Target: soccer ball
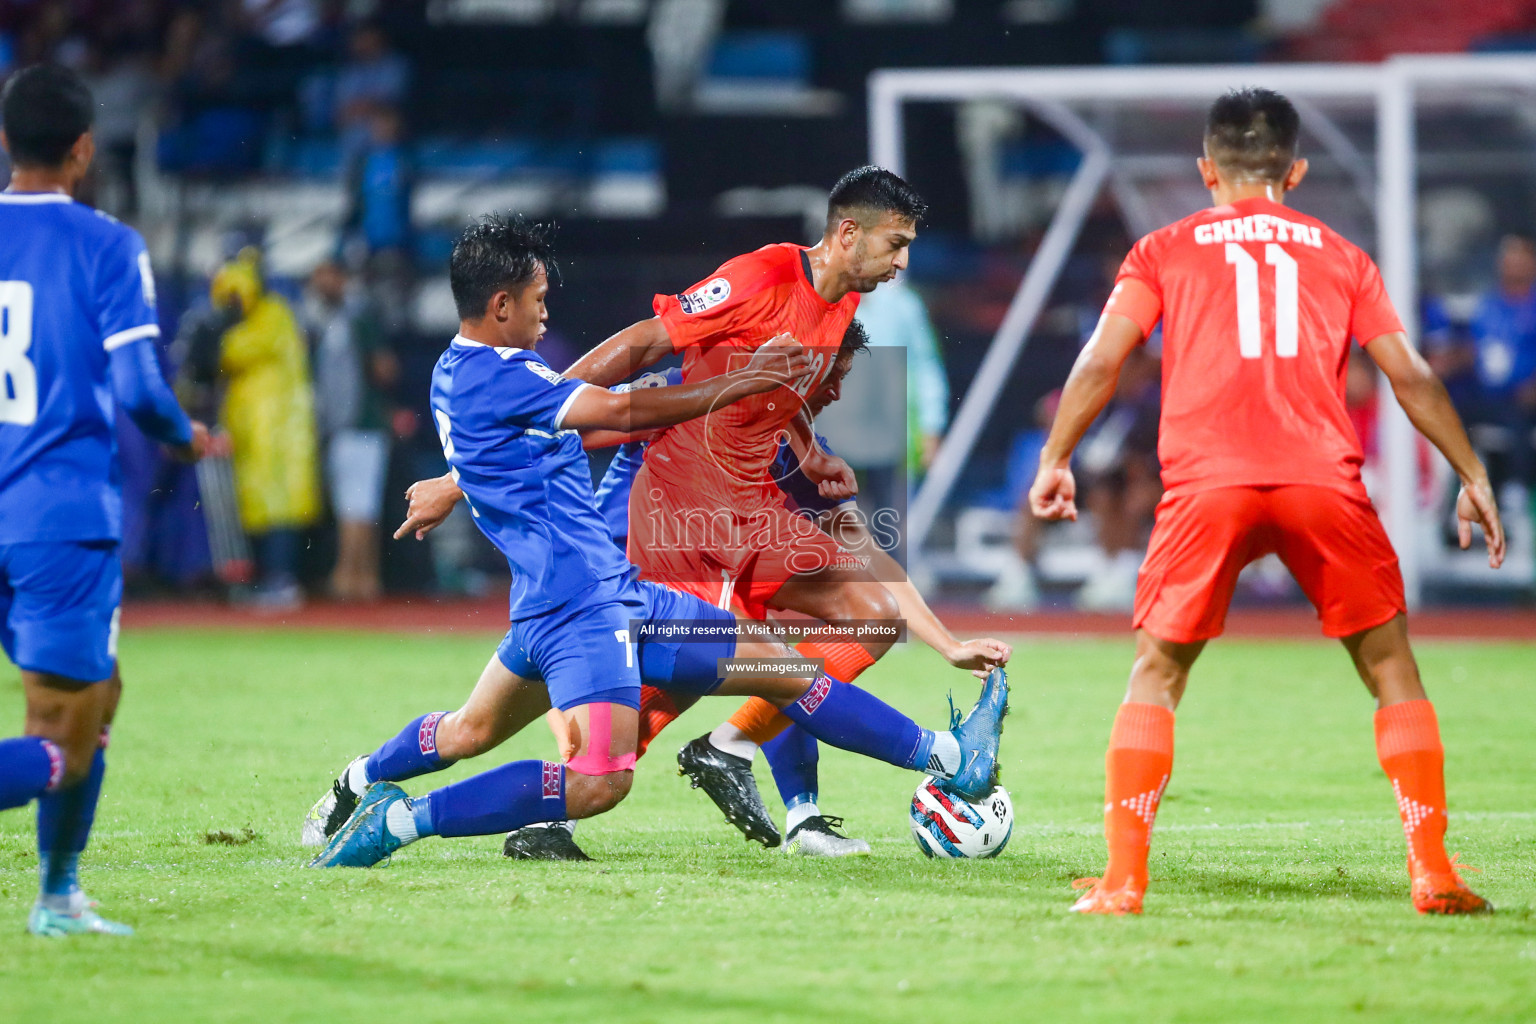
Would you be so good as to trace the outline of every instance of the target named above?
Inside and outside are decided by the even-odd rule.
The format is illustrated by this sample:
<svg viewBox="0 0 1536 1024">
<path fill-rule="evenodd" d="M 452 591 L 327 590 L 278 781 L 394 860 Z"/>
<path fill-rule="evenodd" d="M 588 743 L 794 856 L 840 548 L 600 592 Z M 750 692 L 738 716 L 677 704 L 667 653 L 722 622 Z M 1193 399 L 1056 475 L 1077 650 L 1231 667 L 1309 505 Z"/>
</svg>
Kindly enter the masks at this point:
<svg viewBox="0 0 1536 1024">
<path fill-rule="evenodd" d="M 950 858 L 989 858 L 998 855 L 1008 843 L 1013 825 L 1013 810 L 1008 792 L 999 785 L 978 802 L 971 802 L 945 787 L 942 781 L 928 776 L 916 790 L 910 806 L 911 829 L 918 846 L 926 856 Z"/>
</svg>

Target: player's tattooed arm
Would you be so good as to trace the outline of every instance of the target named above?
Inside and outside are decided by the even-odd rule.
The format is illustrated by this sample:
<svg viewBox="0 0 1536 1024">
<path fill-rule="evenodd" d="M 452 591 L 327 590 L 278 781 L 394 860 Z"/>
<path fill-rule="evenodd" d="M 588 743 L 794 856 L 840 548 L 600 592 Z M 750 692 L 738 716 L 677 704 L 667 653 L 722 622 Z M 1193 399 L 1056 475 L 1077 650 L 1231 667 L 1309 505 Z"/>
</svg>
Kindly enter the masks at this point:
<svg viewBox="0 0 1536 1024">
<path fill-rule="evenodd" d="M 860 513 L 855 508 L 843 507 L 820 518 L 822 529 L 846 550 L 867 560 L 870 573 L 882 583 L 896 600 L 901 618 L 905 620 L 910 631 L 955 667 L 968 670 L 979 678 L 985 678 L 993 668 L 1006 665 L 1011 655 L 1011 646 L 993 638 L 959 641 L 936 615 L 897 561 L 876 543 Z"/>
<path fill-rule="evenodd" d="M 1130 354 L 1145 339 L 1141 327 L 1133 320 L 1120 314 L 1106 313 L 1101 317 L 1095 330 L 1075 362 L 1067 380 L 1049 436 L 1041 452 L 1038 474 L 1029 494 L 1030 508 L 1037 517 L 1045 519 L 1076 519 L 1075 482 L 1070 466 L 1071 456 L 1090 425 L 1114 395 L 1121 367 Z"/>
<path fill-rule="evenodd" d="M 1487 547 L 1490 567 L 1499 568 L 1505 557 L 1505 538 L 1497 504 L 1486 470 L 1476 453 L 1442 383 L 1403 332 L 1390 332 L 1367 341 L 1363 348 L 1390 381 L 1394 394 L 1412 423 L 1449 461 L 1462 483 L 1456 509 L 1460 547 L 1470 547 L 1474 523 L 1482 527 Z"/>
<path fill-rule="evenodd" d="M 811 360 L 804 348 L 790 334 L 779 335 L 755 350 L 751 359 L 743 368 L 689 384 L 655 388 L 644 388 L 618 393 L 595 387 L 581 389 L 561 422 L 564 427 L 580 430 L 607 430 L 634 433 L 673 425 L 701 416 L 718 407 L 752 395 L 771 391 L 803 378 L 810 372 Z"/>
<path fill-rule="evenodd" d="M 673 352 L 672 342 L 660 318 L 654 317 L 627 327 L 608 338 L 579 359 L 566 370 L 563 376 L 606 387 L 618 384 Z"/>
<path fill-rule="evenodd" d="M 447 519 L 463 494 L 450 473 L 439 477 L 415 482 L 408 487 L 405 493 L 408 500 L 408 510 L 406 518 L 393 534 L 394 539 L 399 540 L 412 533 L 420 540 Z"/>
</svg>

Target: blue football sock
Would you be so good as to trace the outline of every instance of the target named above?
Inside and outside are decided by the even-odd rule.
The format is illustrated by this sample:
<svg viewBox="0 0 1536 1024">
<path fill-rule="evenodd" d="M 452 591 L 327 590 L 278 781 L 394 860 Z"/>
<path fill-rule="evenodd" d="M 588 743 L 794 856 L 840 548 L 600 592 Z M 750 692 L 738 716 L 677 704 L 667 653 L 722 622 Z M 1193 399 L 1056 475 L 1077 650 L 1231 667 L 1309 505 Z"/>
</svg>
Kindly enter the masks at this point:
<svg viewBox="0 0 1536 1024">
<path fill-rule="evenodd" d="M 802 803 L 816 803 L 818 787 L 818 767 L 819 749 L 816 739 L 798 725 L 791 725 L 761 748 L 772 772 L 775 783 L 787 809 Z"/>
<path fill-rule="evenodd" d="M 413 720 L 396 736 L 385 743 L 366 760 L 366 772 L 369 783 L 381 781 L 399 782 L 443 769 L 455 762 L 437 757 L 436 735 L 438 724 L 448 712 L 435 712 Z"/>
<path fill-rule="evenodd" d="M 449 837 L 487 835 L 510 831 L 534 823 L 566 820 L 567 815 L 565 793 L 565 771 L 562 765 L 536 760 L 512 762 L 434 791 L 414 801 L 418 834 Z"/>
<path fill-rule="evenodd" d="M 44 794 L 50 785 L 56 783 L 63 770 L 62 753 L 56 745 L 40 737 L 24 736 L 0 741 L 0 810 L 19 807 Z"/>
<path fill-rule="evenodd" d="M 800 699 L 781 709 L 783 713 L 817 739 L 835 746 L 903 767 L 917 767 L 916 758 L 927 732 L 898 711 L 861 688 L 823 675 L 817 679 Z"/>
<path fill-rule="evenodd" d="M 80 855 L 86 847 L 100 795 L 106 765 L 104 749 L 97 747 L 87 777 L 75 786 L 48 794 L 39 799 L 37 811 L 37 839 L 40 864 L 40 889 L 44 896 L 67 896 L 79 890 L 77 870 Z"/>
</svg>

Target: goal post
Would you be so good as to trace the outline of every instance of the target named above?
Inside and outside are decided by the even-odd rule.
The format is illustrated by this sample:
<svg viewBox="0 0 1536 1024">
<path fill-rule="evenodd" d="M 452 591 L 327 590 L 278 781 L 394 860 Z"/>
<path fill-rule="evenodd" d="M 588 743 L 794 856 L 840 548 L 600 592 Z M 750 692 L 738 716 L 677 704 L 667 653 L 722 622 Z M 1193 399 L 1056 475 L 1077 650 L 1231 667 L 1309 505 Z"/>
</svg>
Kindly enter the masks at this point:
<svg viewBox="0 0 1536 1024">
<path fill-rule="evenodd" d="M 910 102 L 966 103 L 980 100 L 1004 103 L 1049 126 L 1082 154 L 925 479 L 911 503 L 906 543 L 913 559 L 921 557 L 930 533 L 957 483 L 1041 314 L 1101 191 L 1107 186 L 1134 238 L 1203 206 L 1192 166 L 1205 109 L 1216 96 L 1237 86 L 1273 88 L 1295 101 L 1302 118 L 1305 150 L 1315 163 L 1325 158 L 1333 184 L 1317 191 L 1326 212 L 1336 208 L 1370 237 L 1353 239 L 1374 254 L 1391 297 L 1416 343 L 1420 295 L 1416 224 L 1419 157 L 1416 124 L 1429 110 L 1442 117 L 1459 106 L 1529 103 L 1536 91 L 1536 56 L 1399 56 L 1378 64 L 1291 64 L 1062 68 L 994 68 L 875 71 L 868 90 L 871 158 L 901 174 L 905 160 L 904 106 Z M 1379 402 L 1382 484 L 1374 495 L 1401 561 L 1409 602 L 1417 605 L 1421 587 L 1421 554 L 1434 527 L 1416 513 L 1418 473 L 1413 430 L 1395 400 Z M 1297 205 L 1310 209 L 1305 186 Z M 1348 223 L 1335 225 L 1353 238 Z"/>
</svg>

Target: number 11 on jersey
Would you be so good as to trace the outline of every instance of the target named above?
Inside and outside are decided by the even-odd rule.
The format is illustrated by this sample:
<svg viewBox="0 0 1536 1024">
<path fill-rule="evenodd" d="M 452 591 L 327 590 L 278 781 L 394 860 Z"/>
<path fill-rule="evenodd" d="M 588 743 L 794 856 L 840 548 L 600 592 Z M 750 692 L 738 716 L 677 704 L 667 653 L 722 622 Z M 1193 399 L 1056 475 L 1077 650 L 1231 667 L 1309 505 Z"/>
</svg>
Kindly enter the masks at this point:
<svg viewBox="0 0 1536 1024">
<path fill-rule="evenodd" d="M 1236 302 L 1240 355 L 1246 359 L 1260 359 L 1262 352 L 1262 323 L 1260 312 L 1259 268 L 1256 259 L 1239 243 L 1227 242 L 1225 246 L 1226 262 L 1234 267 L 1236 282 Z M 1265 263 L 1274 267 L 1275 280 L 1274 293 L 1275 353 L 1280 358 L 1293 358 L 1298 355 L 1299 305 L 1298 266 L 1293 257 L 1277 243 L 1268 243 L 1265 247 Z"/>
</svg>

